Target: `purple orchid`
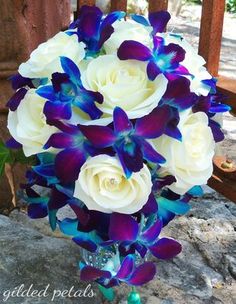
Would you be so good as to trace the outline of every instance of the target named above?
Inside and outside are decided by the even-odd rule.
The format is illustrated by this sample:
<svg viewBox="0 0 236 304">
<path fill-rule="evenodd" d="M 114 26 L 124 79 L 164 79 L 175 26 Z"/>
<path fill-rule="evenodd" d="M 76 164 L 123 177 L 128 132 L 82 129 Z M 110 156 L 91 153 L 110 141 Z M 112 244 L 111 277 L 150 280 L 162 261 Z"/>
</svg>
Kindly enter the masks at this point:
<svg viewBox="0 0 236 304">
<path fill-rule="evenodd" d="M 156 215 L 153 215 L 148 218 L 146 224 L 143 217 L 139 225 L 137 222 L 132 216 L 118 213 L 113 213 L 110 220 L 109 235 L 110 239 L 114 242 L 119 242 L 120 246 L 118 247 L 123 255 L 127 255 L 127 253 L 134 253 L 136 250 L 142 258 L 146 255 L 148 249 L 156 258 L 162 259 L 170 259 L 174 257 L 181 252 L 181 245 L 175 240 L 163 237 L 164 238 L 158 238 L 162 228 L 162 221 L 156 218 Z"/>
<path fill-rule="evenodd" d="M 190 80 L 185 77 L 179 77 L 177 78 L 169 81 L 167 87 L 167 89 L 160 102 L 160 105 L 166 104 L 172 106 L 176 108 L 180 111 L 185 110 L 191 107 L 195 104 L 198 97 L 198 96 L 190 91 Z"/>
<path fill-rule="evenodd" d="M 114 131 L 109 127 L 105 126 L 88 126 L 78 125 L 81 131 L 95 147 L 103 148 L 112 146 L 117 153 L 127 178 L 131 176 L 132 172 L 138 172 L 143 166 L 143 159 L 156 163 L 164 163 L 165 159 L 157 152 L 154 149 L 146 139 L 151 139 L 159 137 L 164 133 L 177 138 L 180 139 L 181 135 L 177 128 L 177 125 L 179 120 L 178 113 L 168 106 L 164 105 L 163 107 L 157 107 L 149 114 L 141 118 L 137 119 L 135 125 L 130 121 L 125 111 L 118 107 L 115 108 L 113 113 Z"/>
<path fill-rule="evenodd" d="M 188 71 L 185 67 L 180 64 L 185 58 L 185 50 L 177 44 L 171 43 L 167 45 L 164 44 L 165 42 L 164 38 L 156 36 L 153 37 L 153 51 L 146 46 L 139 42 L 131 40 L 127 40 L 122 43 L 119 48 L 117 54 L 120 60 L 126 60 L 133 59 L 148 62 L 147 69 L 147 75 L 150 80 L 154 80 L 159 74 L 163 74 L 170 80 L 177 78 L 180 75 L 190 75 Z"/>
<path fill-rule="evenodd" d="M 47 99 L 44 109 L 44 113 L 48 120 L 61 119 L 70 119 L 72 115 L 72 107 L 77 107 L 90 116 L 91 119 L 98 119 L 102 114 L 95 104 L 95 102 L 102 103 L 103 101 L 103 97 L 100 93 L 87 90 L 83 87 L 81 80 L 81 75 L 79 70 L 76 64 L 70 59 L 66 57 L 61 57 L 60 59 L 62 67 L 65 73 L 54 73 L 52 76 L 52 85 L 48 85 L 40 87 L 36 92 L 39 95 Z"/>
<path fill-rule="evenodd" d="M 16 91 L 12 97 L 9 100 L 6 105 L 11 111 L 15 111 L 18 107 L 20 103 L 23 99 L 30 88 L 36 88 L 41 85 L 45 85 L 45 79 L 32 79 L 24 77 L 19 74 L 16 74 L 9 78 L 10 79 L 12 88 Z"/>
<path fill-rule="evenodd" d="M 154 263 L 150 262 L 146 262 L 142 264 L 135 268 L 135 260 L 133 255 L 127 255 L 121 263 L 118 253 L 108 261 L 102 269 L 98 269 L 92 266 L 87 265 L 84 263 L 80 263 L 81 272 L 80 275 L 81 280 L 88 281 L 92 280 L 107 288 L 111 288 L 112 287 L 120 284 L 120 282 L 124 282 L 132 286 L 139 286 L 145 284 L 153 279 L 156 273 L 156 269 Z"/>
<path fill-rule="evenodd" d="M 166 11 L 159 11 L 157 12 L 149 13 L 148 18 L 148 20 L 144 17 L 140 15 L 132 14 L 130 15 L 133 20 L 145 26 L 152 26 L 153 29 L 152 34 L 153 36 L 157 34 L 155 33 L 163 33 L 171 17 L 171 15 Z"/>
<path fill-rule="evenodd" d="M 91 56 L 99 52 L 105 41 L 110 38 L 111 34 L 115 31 L 112 25 L 115 21 L 122 19 L 127 13 L 120 11 L 116 11 L 109 14 L 103 18 L 103 13 L 98 7 L 94 6 L 87 6 L 85 5 L 80 8 L 78 19 L 70 25 L 69 29 L 76 29 L 77 27 L 77 32 L 73 31 L 66 32 L 70 35 L 76 34 L 78 35 L 78 39 L 86 44 L 87 56 Z"/>
<path fill-rule="evenodd" d="M 194 113 L 199 111 L 204 112 L 208 115 L 209 119 L 209 127 L 211 128 L 213 135 L 215 141 L 218 142 L 222 141 L 224 138 L 224 134 L 221 129 L 221 125 L 216 121 L 212 118 L 218 113 L 223 113 L 231 110 L 231 107 L 227 105 L 222 103 L 226 98 L 223 94 L 217 92 L 212 94 L 211 93 L 206 96 L 199 96 L 193 106 L 192 110 Z"/>
<path fill-rule="evenodd" d="M 55 176 L 62 182 L 67 184 L 68 183 L 75 181 L 78 177 L 81 166 L 84 164 L 88 155 L 88 151 L 92 152 L 92 146 L 89 150 L 89 145 L 80 131 L 78 127 L 58 121 L 52 121 L 47 123 L 52 124 L 58 128 L 61 132 L 59 132 L 52 134 L 44 146 L 45 150 L 51 147 L 58 149 L 62 149 L 57 154 L 55 158 Z"/>
</svg>

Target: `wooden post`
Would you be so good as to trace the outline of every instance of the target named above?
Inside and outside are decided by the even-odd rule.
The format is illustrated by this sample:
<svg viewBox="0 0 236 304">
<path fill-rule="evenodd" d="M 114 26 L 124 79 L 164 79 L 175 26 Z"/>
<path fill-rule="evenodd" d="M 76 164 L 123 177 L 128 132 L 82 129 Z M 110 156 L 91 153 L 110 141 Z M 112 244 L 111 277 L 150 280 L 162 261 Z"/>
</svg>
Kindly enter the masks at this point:
<svg viewBox="0 0 236 304">
<path fill-rule="evenodd" d="M 116 11 L 118 10 L 123 11 L 127 11 L 127 0 L 111 0 L 111 11 Z"/>
<path fill-rule="evenodd" d="M 167 10 L 168 8 L 168 0 L 150 0 L 148 1 L 149 5 L 149 12 L 154 12 L 163 10 Z"/>
<path fill-rule="evenodd" d="M 20 63 L 27 60 L 32 50 L 36 48 L 40 43 L 45 41 L 54 35 L 59 31 L 66 28 L 70 21 L 70 0 L 26 0 L 22 1 L 18 0 L 0 0 L 0 81 L 0 138 L 6 140 L 9 136 L 6 126 L 6 118 L 7 111 L 5 104 L 13 92 L 12 92 L 9 81 L 7 79 L 16 72 Z M 11 191 L 5 176 L 0 181 L 0 205 L 9 202 L 11 199 Z M 17 167 L 16 184 L 23 180 L 24 170 Z"/>
<path fill-rule="evenodd" d="M 200 33 L 199 50 L 199 54 L 205 58 L 206 62 L 206 66 L 209 72 L 214 76 L 218 76 L 219 63 L 220 59 L 220 53 L 222 36 L 224 15 L 225 7 L 225 0 L 203 0 Z"/>
<path fill-rule="evenodd" d="M 94 3 L 97 1 L 93 0 L 77 0 L 77 11 L 84 5 L 88 5 L 92 6 L 96 4 Z"/>
</svg>

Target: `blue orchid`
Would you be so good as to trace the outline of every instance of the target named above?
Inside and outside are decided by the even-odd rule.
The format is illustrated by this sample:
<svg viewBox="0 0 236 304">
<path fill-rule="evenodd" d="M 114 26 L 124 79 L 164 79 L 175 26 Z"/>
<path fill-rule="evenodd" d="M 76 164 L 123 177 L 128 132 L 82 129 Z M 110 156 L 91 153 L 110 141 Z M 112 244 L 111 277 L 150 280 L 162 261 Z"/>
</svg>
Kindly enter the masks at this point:
<svg viewBox="0 0 236 304">
<path fill-rule="evenodd" d="M 57 189 L 54 185 L 50 190 L 50 195 L 48 195 L 48 193 L 44 196 L 40 196 L 34 189 L 30 187 L 26 188 L 25 192 L 26 190 L 27 197 L 23 197 L 28 204 L 28 216 L 33 219 L 43 218 L 47 216 L 49 217 L 49 221 L 51 228 L 53 231 L 56 229 L 57 223 L 57 217 L 56 215 L 59 209 L 67 205 L 68 201 L 69 198 L 63 193 L 57 190 Z"/>
<path fill-rule="evenodd" d="M 170 107 L 165 105 L 162 107 L 157 107 L 149 114 L 141 118 L 137 119 L 135 125 L 130 121 L 125 111 L 118 107 L 115 108 L 113 113 L 114 131 L 109 127 L 101 126 L 88 126 L 78 125 L 81 131 L 95 147 L 103 148 L 112 146 L 117 153 L 127 178 L 131 176 L 132 172 L 138 172 L 143 166 L 143 159 L 156 163 L 164 163 L 165 159 L 157 152 L 154 149 L 150 143 L 145 139 L 153 139 L 165 134 L 172 136 L 178 139 L 181 139 L 181 135 L 177 127 L 179 119 L 178 113 Z"/>
<path fill-rule="evenodd" d="M 83 87 L 81 80 L 81 75 L 79 69 L 75 63 L 70 59 L 66 57 L 60 57 L 61 65 L 65 73 L 54 73 L 52 76 L 52 85 L 48 85 L 39 87 L 36 91 L 37 94 L 47 99 L 47 101 L 44 107 L 44 113 L 48 120 L 61 119 L 70 119 L 72 115 L 72 107 L 78 108 L 90 116 L 91 119 L 98 119 L 102 114 L 95 104 L 95 102 L 102 103 L 103 101 L 103 97 L 100 93 L 87 90 Z"/>
<path fill-rule="evenodd" d="M 153 279 L 156 273 L 156 269 L 154 263 L 150 262 L 145 262 L 136 268 L 135 263 L 135 259 L 133 255 L 127 255 L 121 262 L 118 252 L 115 256 L 108 260 L 103 269 L 99 269 L 92 266 L 87 265 L 81 261 L 80 265 L 81 271 L 80 276 L 81 280 L 88 281 L 94 280 L 95 281 L 106 288 L 110 288 L 114 286 L 119 285 L 122 281 L 132 286 L 139 286 L 145 284 Z"/>
<path fill-rule="evenodd" d="M 171 15 L 166 11 L 159 11 L 157 12 L 149 13 L 148 17 L 148 21 L 144 16 L 135 14 L 130 14 L 131 18 L 138 23 L 139 23 L 145 26 L 151 26 L 153 29 L 151 34 L 155 37 L 156 33 L 160 33 L 164 32 L 167 25 L 171 17 Z"/>
<path fill-rule="evenodd" d="M 158 217 L 162 220 L 163 224 L 163 225 L 167 225 L 176 215 L 183 215 L 187 213 L 190 209 L 192 207 L 189 205 L 189 201 L 194 197 L 201 197 L 203 194 L 202 188 L 199 186 L 195 186 L 182 196 L 179 195 L 173 192 L 169 189 L 165 189 L 156 197 L 156 201 L 158 205 L 158 213 L 157 211 Z"/>
<path fill-rule="evenodd" d="M 119 249 L 122 255 L 126 255 L 129 253 L 133 253 L 138 252 L 142 258 L 146 255 L 148 249 L 156 258 L 162 259 L 169 259 L 174 257 L 181 252 L 181 245 L 176 241 L 172 239 L 164 237 L 162 238 L 158 238 L 162 228 L 162 221 L 158 219 L 156 215 L 154 214 L 147 218 L 145 224 L 145 219 L 143 216 L 139 225 L 132 216 L 124 214 L 113 213 L 110 220 L 109 235 L 110 239 L 114 242 L 119 242 Z"/>
<path fill-rule="evenodd" d="M 92 6 L 94 7 L 84 5 L 80 9 L 78 19 L 70 25 L 69 29 L 77 29 L 77 32 L 73 31 L 66 32 L 70 35 L 78 34 L 78 40 L 83 42 L 86 44 L 87 56 L 94 56 L 98 52 L 99 52 L 105 41 L 110 38 L 111 34 L 115 31 L 112 25 L 115 21 L 122 19 L 127 13 L 120 11 L 116 11 L 111 13 L 104 17 L 102 11 L 98 7 Z"/>
<path fill-rule="evenodd" d="M 148 62 L 147 67 L 147 75 L 150 80 L 154 80 L 160 74 L 164 74 L 168 80 L 171 80 L 179 77 L 179 75 L 190 75 L 188 71 L 185 67 L 180 64 L 185 58 L 185 50 L 177 44 L 171 43 L 165 46 L 165 41 L 163 37 L 153 36 L 153 50 L 149 49 L 148 47 L 139 42 L 131 40 L 127 40 L 122 43 L 119 48 L 117 54 L 120 60 L 126 60 L 133 59 Z"/>
</svg>

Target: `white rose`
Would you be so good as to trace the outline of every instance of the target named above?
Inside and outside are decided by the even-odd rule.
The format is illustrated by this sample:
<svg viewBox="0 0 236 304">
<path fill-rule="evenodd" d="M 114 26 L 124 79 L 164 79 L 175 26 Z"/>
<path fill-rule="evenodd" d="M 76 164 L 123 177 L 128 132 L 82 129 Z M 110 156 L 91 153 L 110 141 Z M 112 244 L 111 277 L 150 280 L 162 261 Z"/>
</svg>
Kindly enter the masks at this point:
<svg viewBox="0 0 236 304">
<path fill-rule="evenodd" d="M 84 85 L 87 89 L 100 92 L 103 96 L 104 100 L 102 104 L 97 105 L 104 114 L 99 120 L 84 120 L 83 122 L 82 118 L 78 118 L 79 122 L 85 124 L 91 124 L 106 125 L 112 122 L 113 109 L 118 106 L 125 110 L 130 119 L 138 118 L 148 114 L 156 107 L 166 90 L 167 84 L 167 79 L 161 74 L 153 81 L 148 80 L 146 69 L 147 63 L 140 62 L 135 60 L 127 60 L 123 61 L 118 59 L 115 55 L 104 55 L 92 60 L 88 65 L 86 72 L 83 74 L 82 79 Z"/>
<path fill-rule="evenodd" d="M 150 172 L 146 165 L 138 172 L 132 174 L 130 178 L 126 179 L 124 172 L 118 159 L 107 155 L 99 155 L 88 159 L 82 167 L 77 182 L 76 180 L 74 196 L 84 202 L 88 209 L 95 210 L 107 213 L 118 212 L 118 213 L 131 214 L 140 210 L 146 203 L 151 192 L 152 185 Z"/>
<path fill-rule="evenodd" d="M 188 110 L 182 113 L 179 125 L 178 126 L 182 134 L 182 142 L 176 140 L 165 135 L 153 141 L 154 144 L 158 152 L 166 158 L 166 162 L 163 166 L 162 173 L 169 173 L 176 177 L 176 182 L 169 186 L 171 190 L 181 195 L 185 193 L 194 186 L 206 184 L 212 173 L 213 169 L 212 160 L 214 153 L 215 143 L 211 129 L 208 125 L 208 118 L 206 114 L 202 112 L 193 113 Z"/>
<path fill-rule="evenodd" d="M 43 110 L 46 100 L 35 93 L 35 89 L 29 89 L 24 98 L 21 102 L 16 111 L 9 111 L 8 118 L 8 128 L 13 138 L 17 141 L 22 144 L 24 153 L 27 156 L 33 155 L 45 151 L 43 147 L 51 135 L 57 131 L 55 127 L 47 125 L 45 115 L 43 114 Z"/>
<path fill-rule="evenodd" d="M 113 34 L 111 36 L 104 44 L 104 48 L 106 53 L 109 54 L 113 54 L 117 52 L 117 50 L 123 41 L 128 40 L 134 40 L 139 42 L 149 47 L 152 47 L 152 40 L 150 36 L 150 32 L 152 31 L 152 27 L 147 27 L 132 20 L 120 20 L 122 21 L 117 21 L 113 24 L 114 30 Z"/>
<path fill-rule="evenodd" d="M 84 43 L 79 43 L 77 35 L 68 36 L 65 32 L 59 32 L 53 37 L 47 41 L 41 44 L 31 53 L 30 58 L 27 62 L 23 63 L 19 66 L 19 72 L 22 76 L 32 78 L 42 78 L 46 77 L 50 79 L 52 73 L 57 72 L 62 72 L 60 61 L 60 56 L 65 56 L 71 59 L 77 64 L 85 57 Z"/>
<path fill-rule="evenodd" d="M 165 40 L 165 44 L 173 43 L 177 44 L 183 48 L 186 51 L 185 58 L 180 64 L 187 68 L 190 74 L 194 75 L 194 78 L 188 77 L 191 82 L 190 88 L 191 92 L 196 93 L 194 94 L 200 95 L 207 96 L 210 90 L 210 87 L 202 83 L 202 80 L 209 79 L 213 78 L 212 77 L 204 66 L 206 62 L 205 61 L 203 57 L 199 55 L 195 49 L 183 38 L 182 41 L 178 36 L 174 36 L 168 33 L 163 33 L 165 34 L 157 34 L 163 36 Z"/>
</svg>

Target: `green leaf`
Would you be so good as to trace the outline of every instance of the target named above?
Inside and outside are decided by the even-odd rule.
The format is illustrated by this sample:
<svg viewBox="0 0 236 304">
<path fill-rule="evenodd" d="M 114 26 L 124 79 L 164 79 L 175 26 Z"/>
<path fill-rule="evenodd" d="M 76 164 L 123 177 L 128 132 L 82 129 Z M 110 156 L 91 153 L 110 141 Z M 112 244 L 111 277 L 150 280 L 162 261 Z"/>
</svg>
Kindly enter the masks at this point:
<svg viewBox="0 0 236 304">
<path fill-rule="evenodd" d="M 3 175 L 6 162 L 7 163 L 12 163 L 13 161 L 13 159 L 12 159 L 10 151 L 1 140 L 0 142 L 0 178 Z"/>
<path fill-rule="evenodd" d="M 106 288 L 99 284 L 98 283 L 98 287 L 101 292 L 108 301 L 113 301 L 115 297 L 115 293 L 113 289 L 114 288 Z"/>
<path fill-rule="evenodd" d="M 24 164 L 28 164 L 32 165 L 35 164 L 35 158 L 34 156 L 26 157 L 24 154 L 24 153 L 22 149 L 18 149 L 20 150 L 11 151 L 12 158 L 14 158 L 14 162 Z"/>
</svg>

